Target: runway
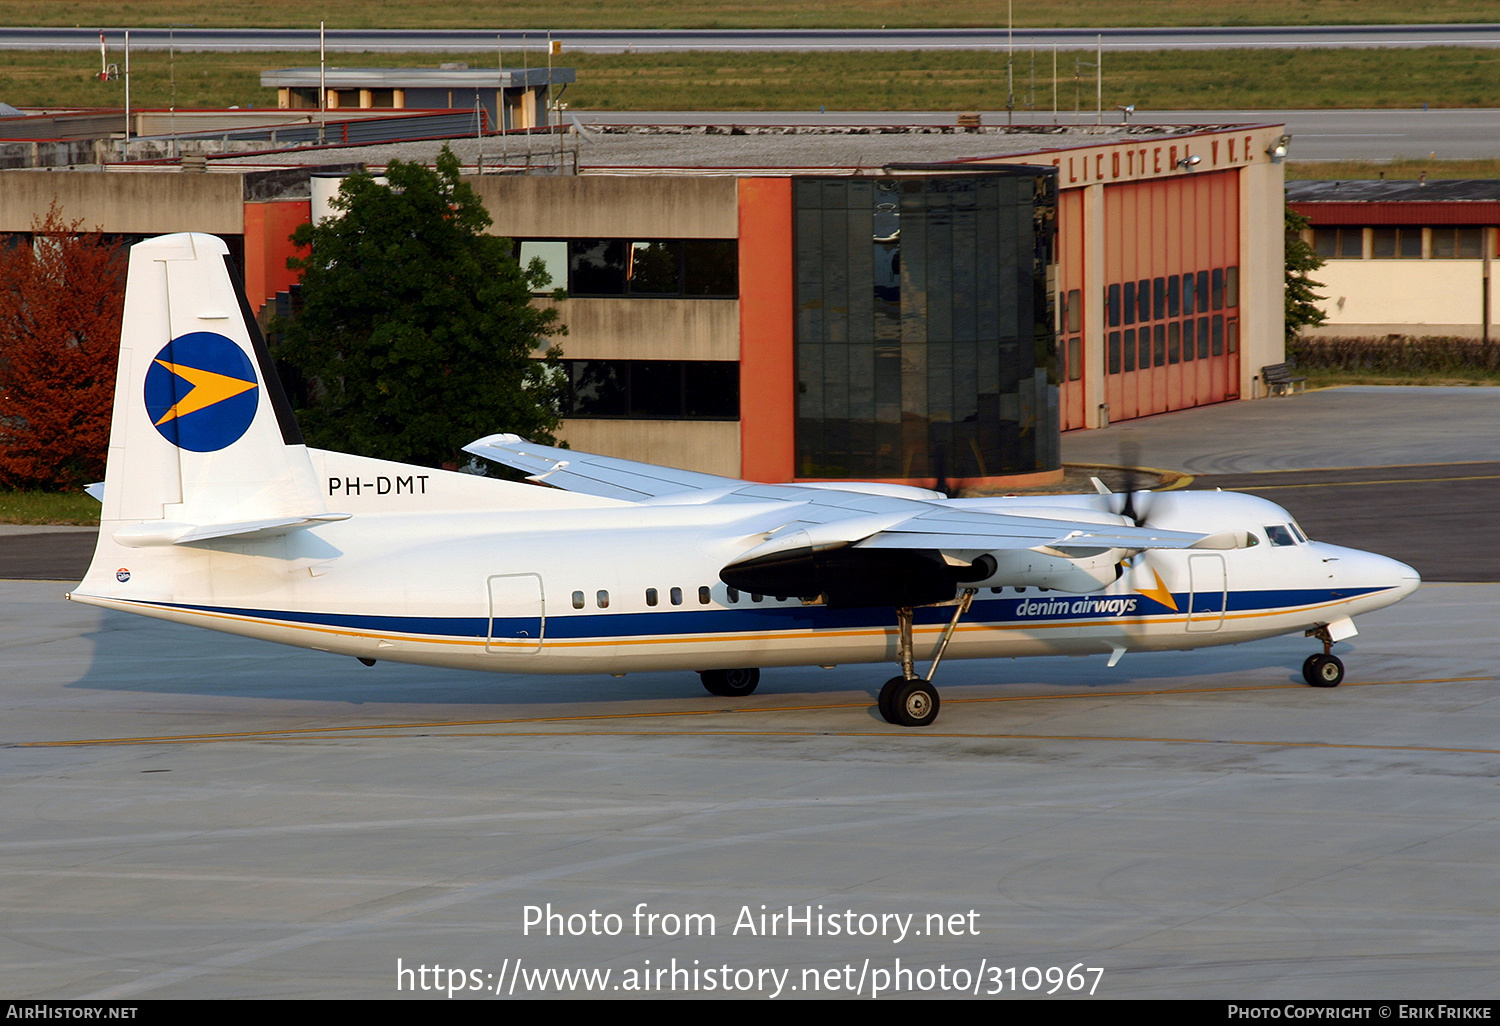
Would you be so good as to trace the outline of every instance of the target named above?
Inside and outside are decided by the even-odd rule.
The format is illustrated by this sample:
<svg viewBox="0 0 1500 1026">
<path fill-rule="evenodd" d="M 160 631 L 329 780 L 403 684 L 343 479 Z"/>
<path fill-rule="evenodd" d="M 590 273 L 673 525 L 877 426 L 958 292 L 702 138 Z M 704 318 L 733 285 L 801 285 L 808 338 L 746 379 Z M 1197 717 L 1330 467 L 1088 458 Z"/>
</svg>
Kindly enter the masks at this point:
<svg viewBox="0 0 1500 1026">
<path fill-rule="evenodd" d="M 1307 689 L 1296 674 L 1310 644 L 1296 637 L 1219 650 L 1103 658 L 944 663 L 942 719 L 925 732 L 888 727 L 873 707 L 885 667 L 766 671 L 759 693 L 738 703 L 704 694 L 691 674 L 561 679 L 486 675 L 376 664 L 261 644 L 61 602 L 69 582 L 0 582 L 0 703 L 0 992 L 18 998 L 312 997 L 353 998 L 476 996 L 876 996 L 989 996 L 1044 996 L 1048 969 L 1076 970 L 1098 997 L 1493 999 L 1500 961 L 1494 787 L 1500 768 L 1500 645 L 1493 633 L 1500 583 L 1428 584 L 1404 603 L 1359 620 L 1360 635 L 1341 645 L 1350 676 L 1337 690 Z M 1341 390 L 1181 413 L 1135 425 L 1143 462 L 1202 471 L 1309 470 L 1340 449 L 1414 479 L 1475 458 L 1494 428 L 1478 390 Z M 1434 552 L 1474 544 L 1427 525 L 1429 494 L 1406 510 L 1404 529 Z M 1113 429 L 1064 438 L 1069 460 L 1119 441 Z M 1425 461 L 1410 457 L 1402 431 L 1429 438 Z M 1057 996 L 1086 996 L 1060 974 Z"/>
</svg>

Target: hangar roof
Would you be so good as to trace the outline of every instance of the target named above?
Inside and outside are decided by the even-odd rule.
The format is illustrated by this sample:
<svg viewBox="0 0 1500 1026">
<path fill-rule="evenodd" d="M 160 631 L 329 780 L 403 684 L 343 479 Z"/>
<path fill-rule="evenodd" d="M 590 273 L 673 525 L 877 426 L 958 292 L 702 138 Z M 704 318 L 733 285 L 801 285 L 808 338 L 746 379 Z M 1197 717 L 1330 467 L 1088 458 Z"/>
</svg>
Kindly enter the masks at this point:
<svg viewBox="0 0 1500 1026">
<path fill-rule="evenodd" d="M 1058 126 L 854 125 L 832 126 L 782 125 L 589 125 L 585 116 L 569 115 L 562 135 L 544 134 L 446 140 L 463 163 L 472 164 L 482 155 L 486 167 L 497 163 L 538 166 L 561 154 L 570 170 L 576 162 L 580 172 L 683 169 L 701 173 L 705 169 L 743 172 L 841 168 L 879 168 L 892 163 L 966 160 L 1017 155 L 1136 140 L 1160 140 L 1223 130 L 1237 126 L 1070 125 Z M 278 163 L 340 163 L 354 160 L 377 166 L 393 160 L 431 161 L 444 145 L 445 139 L 334 150 L 288 151 L 274 155 Z M 249 163 L 267 163 L 267 155 L 238 158 Z M 215 157 L 216 166 L 232 165 L 236 158 Z"/>
</svg>

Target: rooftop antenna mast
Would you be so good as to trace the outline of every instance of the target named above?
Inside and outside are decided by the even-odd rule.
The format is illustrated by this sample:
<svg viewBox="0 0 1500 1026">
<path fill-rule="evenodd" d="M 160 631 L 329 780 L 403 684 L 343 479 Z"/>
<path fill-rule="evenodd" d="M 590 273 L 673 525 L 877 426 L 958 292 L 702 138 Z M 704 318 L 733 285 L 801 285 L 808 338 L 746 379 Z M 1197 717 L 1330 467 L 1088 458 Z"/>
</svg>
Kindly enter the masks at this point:
<svg viewBox="0 0 1500 1026">
<path fill-rule="evenodd" d="M 1008 125 L 1013 125 L 1013 118 L 1015 103 L 1013 84 L 1013 0 L 1007 0 L 1008 21 L 1007 40 L 1008 53 L 1007 58 L 1007 105 Z"/>
<path fill-rule="evenodd" d="M 529 70 L 529 55 L 527 51 L 528 36 L 523 32 L 523 43 L 522 47 L 523 65 L 522 115 L 523 127 L 525 132 L 526 148 L 526 168 L 528 175 L 531 167 L 532 150 L 531 137 L 531 122 L 534 117 L 534 111 L 535 105 L 531 98 L 531 92 Z"/>
<path fill-rule="evenodd" d="M 320 20 L 319 37 L 319 49 L 320 53 L 319 80 L 319 145 L 326 144 L 326 111 L 327 107 L 326 70 L 325 23 Z"/>
<path fill-rule="evenodd" d="M 506 135 L 508 111 L 509 106 L 507 92 L 510 77 L 504 72 L 502 35 L 497 32 L 497 72 L 499 87 L 497 94 L 497 109 L 498 121 L 497 130 L 501 136 L 502 148 L 501 166 L 508 164 L 508 140 Z"/>
<path fill-rule="evenodd" d="M 129 32 L 127 28 L 124 32 L 124 55 L 125 67 L 124 112 L 125 116 L 124 135 L 122 146 L 122 156 L 125 161 L 129 161 L 129 144 L 131 133 L 130 100 L 130 55 Z"/>
</svg>

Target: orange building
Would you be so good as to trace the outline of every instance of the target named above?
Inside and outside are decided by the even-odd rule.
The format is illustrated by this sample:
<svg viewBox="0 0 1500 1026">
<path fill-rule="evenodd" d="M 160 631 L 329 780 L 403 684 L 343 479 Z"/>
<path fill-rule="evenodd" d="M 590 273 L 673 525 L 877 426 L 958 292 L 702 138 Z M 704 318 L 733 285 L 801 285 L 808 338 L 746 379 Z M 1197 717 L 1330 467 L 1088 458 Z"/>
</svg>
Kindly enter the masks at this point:
<svg viewBox="0 0 1500 1026">
<path fill-rule="evenodd" d="M 490 141 L 486 173 L 469 178 L 494 217 L 493 232 L 516 240 L 518 257 L 542 259 L 571 296 L 561 307 L 570 334 L 562 340 L 573 392 L 562 435 L 580 449 L 756 479 L 1036 480 L 1060 474 L 1057 433 L 1258 394 L 1260 369 L 1283 359 L 1282 125 L 1193 128 L 1133 125 L 1034 130 L 651 130 L 636 126 L 548 140 L 551 166 L 528 148 L 524 168 Z M 198 229 L 222 234 L 242 261 L 251 305 L 258 310 L 294 284 L 285 266 L 292 227 L 323 212 L 344 171 L 306 166 L 238 167 L 209 160 L 207 174 L 172 167 L 115 174 L 0 173 L 0 231 L 21 232 L 56 198 L 65 215 L 126 235 Z M 347 161 L 360 152 L 346 149 L 319 159 Z"/>
</svg>

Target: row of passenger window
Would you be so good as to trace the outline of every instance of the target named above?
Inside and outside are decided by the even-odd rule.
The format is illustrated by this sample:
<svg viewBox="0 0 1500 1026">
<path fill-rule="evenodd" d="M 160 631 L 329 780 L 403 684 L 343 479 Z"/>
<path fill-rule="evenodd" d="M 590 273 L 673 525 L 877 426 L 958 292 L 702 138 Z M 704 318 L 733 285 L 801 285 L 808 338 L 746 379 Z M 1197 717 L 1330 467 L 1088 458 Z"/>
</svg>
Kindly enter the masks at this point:
<svg viewBox="0 0 1500 1026">
<path fill-rule="evenodd" d="M 753 604 L 759 604 L 773 599 L 777 602 L 787 602 L 788 596 L 766 596 L 759 594 L 748 594 L 731 587 L 725 589 L 724 599 L 727 604 L 738 604 L 744 601 Z M 667 597 L 671 606 L 682 606 L 685 602 L 684 590 L 678 586 L 667 590 Z M 646 607 L 656 607 L 660 605 L 662 596 L 657 588 L 647 588 L 644 593 Z M 1029 589 L 1025 586 L 1013 587 L 993 587 L 988 589 L 990 593 L 997 595 L 1012 594 L 1025 594 Z M 600 590 L 595 593 L 594 602 L 598 609 L 610 608 L 611 598 L 608 590 Z M 700 605 L 710 605 L 713 599 L 712 589 L 708 586 L 700 586 L 697 590 L 697 600 Z M 583 609 L 587 606 L 586 592 L 576 589 L 571 596 L 573 609 Z M 1043 593 L 1053 590 L 1044 587 L 1035 587 L 1036 592 Z"/>
<path fill-rule="evenodd" d="M 725 601 L 729 604 L 739 604 L 742 600 L 757 604 L 767 601 L 770 597 L 759 594 L 745 594 L 734 588 L 725 588 Z M 666 596 L 671 606 L 681 606 L 685 604 L 684 590 L 678 586 L 668 589 Z M 662 595 L 657 588 L 649 588 L 644 591 L 645 606 L 656 607 L 661 605 Z M 697 602 L 701 605 L 710 605 L 713 599 L 712 589 L 708 586 L 700 586 L 697 590 Z M 608 589 L 595 592 L 594 603 L 598 609 L 609 608 L 611 599 Z M 575 590 L 572 594 L 571 600 L 573 609 L 584 609 L 587 603 L 585 591 Z M 788 600 L 788 596 L 774 596 L 775 601 L 784 602 Z"/>
</svg>

